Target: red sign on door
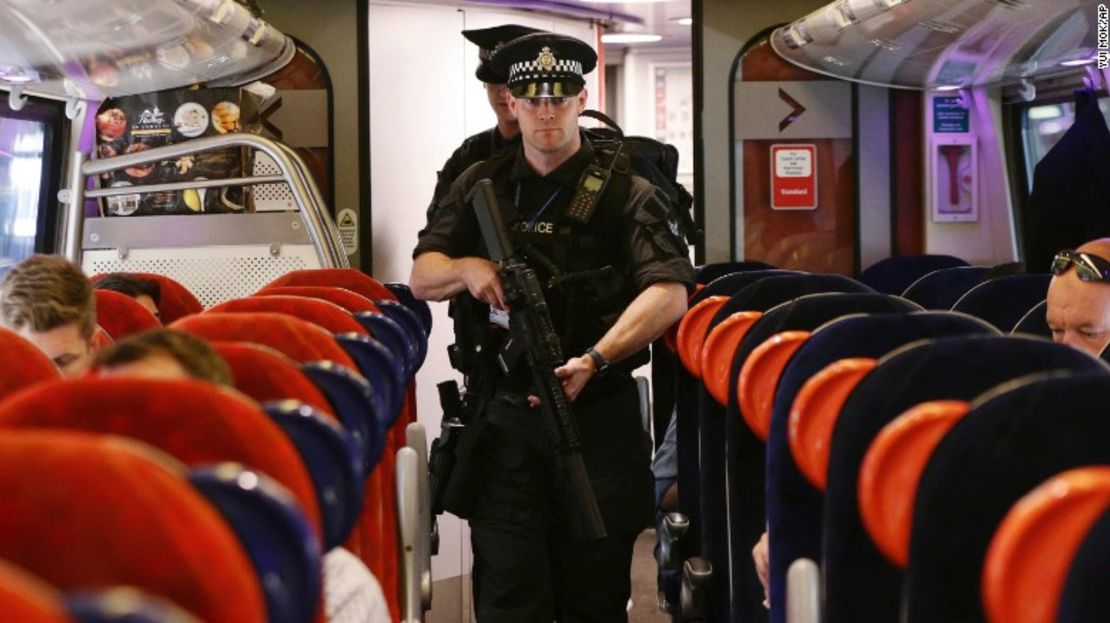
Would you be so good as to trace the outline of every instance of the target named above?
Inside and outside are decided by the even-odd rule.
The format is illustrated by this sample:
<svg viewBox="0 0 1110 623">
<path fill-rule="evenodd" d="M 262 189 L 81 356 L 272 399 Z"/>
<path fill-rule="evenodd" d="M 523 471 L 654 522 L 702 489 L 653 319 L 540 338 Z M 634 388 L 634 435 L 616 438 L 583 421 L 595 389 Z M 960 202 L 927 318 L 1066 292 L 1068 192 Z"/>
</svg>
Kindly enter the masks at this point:
<svg viewBox="0 0 1110 623">
<path fill-rule="evenodd" d="M 771 146 L 771 208 L 778 210 L 808 210 L 817 208 L 816 181 L 816 146 L 811 144 L 784 144 Z"/>
</svg>

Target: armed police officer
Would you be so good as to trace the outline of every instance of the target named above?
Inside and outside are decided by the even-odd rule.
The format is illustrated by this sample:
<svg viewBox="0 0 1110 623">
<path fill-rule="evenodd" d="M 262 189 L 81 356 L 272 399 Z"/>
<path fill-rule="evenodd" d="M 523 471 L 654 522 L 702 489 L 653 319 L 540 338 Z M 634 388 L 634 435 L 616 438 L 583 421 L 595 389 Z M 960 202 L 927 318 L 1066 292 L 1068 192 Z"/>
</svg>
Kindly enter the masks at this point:
<svg viewBox="0 0 1110 623">
<path fill-rule="evenodd" d="M 480 623 L 625 621 L 633 540 L 652 518 L 652 478 L 649 467 L 650 446 L 640 423 L 637 390 L 629 371 L 647 360 L 646 347 L 684 314 L 694 274 L 666 197 L 647 181 L 630 173 L 619 152 L 595 151 L 577 125 L 587 100 L 583 76 L 596 66 L 596 53 L 581 40 L 548 33 L 536 33 L 513 40 L 493 56 L 492 67 L 507 76 L 509 108 L 519 121 L 523 144 L 470 167 L 455 181 L 419 236 L 410 283 L 416 296 L 429 300 L 455 299 L 457 349 L 452 355 L 467 380 L 467 403 L 474 411 L 460 440 L 450 486 L 446 509 L 470 520 L 474 559 L 473 580 L 475 610 Z M 496 327 L 514 311 L 507 307 L 497 265 L 489 260 L 468 194 L 481 179 L 491 178 L 495 195 L 523 256 L 543 279 L 547 303 L 566 361 L 554 370 L 572 403 L 585 463 L 608 535 L 598 540 L 585 539 L 575 523 L 576 509 L 540 410 L 533 408 L 537 392 L 527 366 L 499 367 L 495 356 L 506 351 L 507 334 Z"/>
<path fill-rule="evenodd" d="M 489 62 L 496 50 L 516 38 L 540 31 L 532 28 L 511 23 L 489 28 L 465 30 L 461 33 L 467 40 L 478 46 L 480 62 L 474 74 L 483 83 L 489 104 L 496 116 L 496 126 L 468 137 L 453 153 L 440 170 L 432 202 L 429 211 L 446 195 L 453 181 L 471 165 L 486 159 L 496 151 L 506 147 L 520 145 L 520 130 L 515 115 L 509 112 L 509 96 L 505 77 L 496 73 Z"/>
</svg>

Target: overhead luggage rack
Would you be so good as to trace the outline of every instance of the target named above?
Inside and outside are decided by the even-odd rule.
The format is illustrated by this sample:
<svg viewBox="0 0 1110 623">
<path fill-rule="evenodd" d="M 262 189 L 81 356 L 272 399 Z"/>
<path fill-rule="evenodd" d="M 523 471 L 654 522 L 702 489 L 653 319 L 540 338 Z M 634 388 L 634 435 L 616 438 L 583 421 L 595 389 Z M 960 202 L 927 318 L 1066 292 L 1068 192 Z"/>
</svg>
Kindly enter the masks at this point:
<svg viewBox="0 0 1110 623">
<path fill-rule="evenodd" d="M 232 0 L 56 0 L 45 4 L 42 0 L 0 0 L 0 86 L 35 95 L 93 101 L 124 95 L 167 89 L 204 82 L 210 85 L 242 85 L 286 65 L 297 48 L 291 39 Z"/>
<path fill-rule="evenodd" d="M 64 251 L 68 259 L 82 265 L 88 274 L 108 272 L 149 272 L 168 275 L 188 286 L 206 307 L 231 298 L 248 295 L 283 273 L 306 268 L 345 268 L 349 265 L 335 226 L 325 206 L 324 199 L 302 159 L 291 148 L 273 140 L 246 133 L 207 137 L 109 158 L 86 161 L 87 154 L 79 153 L 67 188 L 59 198 L 68 205 Z M 84 217 L 85 199 L 233 186 L 251 186 L 277 183 L 288 187 L 298 212 L 284 212 L 116 217 Z M 246 147 L 271 158 L 279 174 L 86 190 L 87 180 L 103 174 L 199 153 L 236 147 Z"/>
</svg>

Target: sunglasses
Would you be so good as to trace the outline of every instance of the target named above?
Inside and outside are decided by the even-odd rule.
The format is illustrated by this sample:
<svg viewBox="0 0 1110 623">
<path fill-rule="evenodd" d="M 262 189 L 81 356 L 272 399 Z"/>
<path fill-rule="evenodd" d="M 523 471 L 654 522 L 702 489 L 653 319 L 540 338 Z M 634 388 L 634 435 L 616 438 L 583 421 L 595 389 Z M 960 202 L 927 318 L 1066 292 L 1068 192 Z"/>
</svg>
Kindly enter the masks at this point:
<svg viewBox="0 0 1110 623">
<path fill-rule="evenodd" d="M 1079 279 L 1085 282 L 1110 282 L 1110 261 L 1094 254 L 1078 252 L 1068 249 L 1057 252 L 1051 265 L 1051 272 L 1057 276 L 1062 275 L 1070 266 L 1074 266 Z"/>
</svg>

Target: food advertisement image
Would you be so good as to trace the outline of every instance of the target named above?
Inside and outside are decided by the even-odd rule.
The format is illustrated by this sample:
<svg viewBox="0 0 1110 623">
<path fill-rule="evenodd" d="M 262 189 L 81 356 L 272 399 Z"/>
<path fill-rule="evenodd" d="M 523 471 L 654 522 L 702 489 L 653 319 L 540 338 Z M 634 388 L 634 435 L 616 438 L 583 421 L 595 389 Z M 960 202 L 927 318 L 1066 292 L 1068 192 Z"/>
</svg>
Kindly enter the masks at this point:
<svg viewBox="0 0 1110 623">
<path fill-rule="evenodd" d="M 257 97 L 235 88 L 168 90 L 106 100 L 96 115 L 97 157 L 104 158 L 136 153 L 205 136 L 219 136 L 242 131 L 256 131 L 258 124 Z M 241 177 L 250 170 L 246 149 L 230 148 L 133 166 L 101 176 L 101 187 L 122 187 Z M 241 186 L 122 195 L 104 200 L 101 209 L 106 216 L 133 216 L 208 213 L 227 213 L 251 211 Z"/>
</svg>

